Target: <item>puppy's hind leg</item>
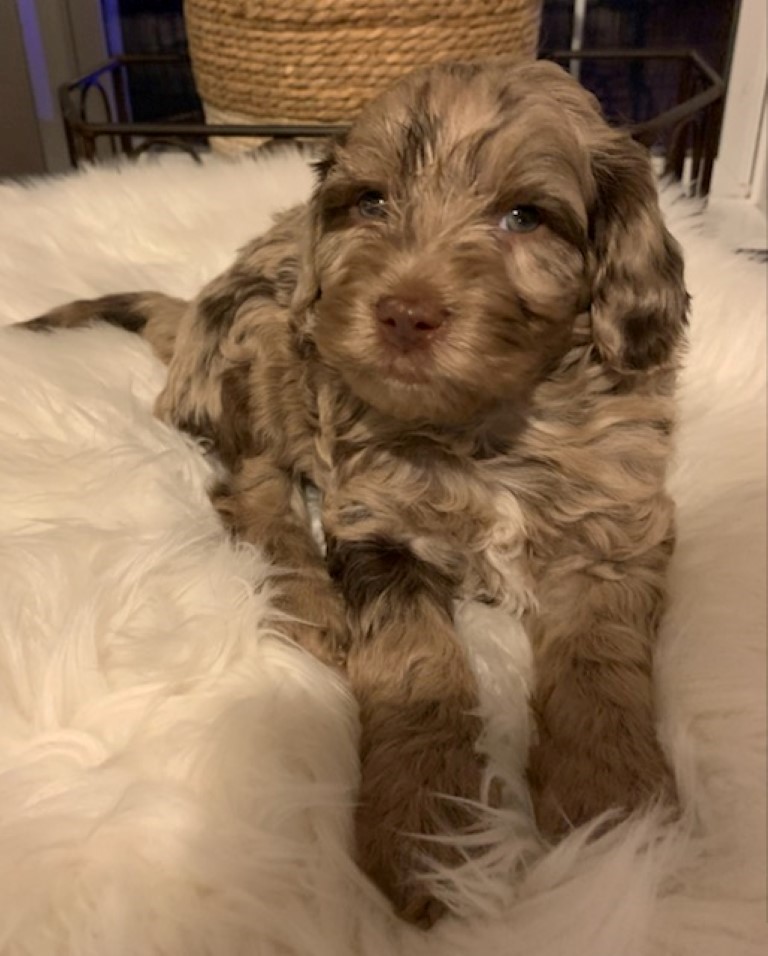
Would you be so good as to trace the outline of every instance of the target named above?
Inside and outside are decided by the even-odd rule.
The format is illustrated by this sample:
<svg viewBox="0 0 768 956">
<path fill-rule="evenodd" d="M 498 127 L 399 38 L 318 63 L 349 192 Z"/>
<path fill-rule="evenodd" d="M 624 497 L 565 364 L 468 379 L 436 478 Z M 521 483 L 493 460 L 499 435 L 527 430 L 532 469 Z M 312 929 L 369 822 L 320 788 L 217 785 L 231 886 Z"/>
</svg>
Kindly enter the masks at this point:
<svg viewBox="0 0 768 956">
<path fill-rule="evenodd" d="M 159 358 L 167 364 L 170 360 L 173 351 L 178 329 L 188 305 L 187 301 L 155 292 L 114 294 L 88 300 L 76 300 L 53 309 L 43 315 L 23 323 L 25 327 L 35 331 L 51 331 L 55 329 L 82 327 L 101 321 L 139 335 L 148 341 Z"/>
</svg>

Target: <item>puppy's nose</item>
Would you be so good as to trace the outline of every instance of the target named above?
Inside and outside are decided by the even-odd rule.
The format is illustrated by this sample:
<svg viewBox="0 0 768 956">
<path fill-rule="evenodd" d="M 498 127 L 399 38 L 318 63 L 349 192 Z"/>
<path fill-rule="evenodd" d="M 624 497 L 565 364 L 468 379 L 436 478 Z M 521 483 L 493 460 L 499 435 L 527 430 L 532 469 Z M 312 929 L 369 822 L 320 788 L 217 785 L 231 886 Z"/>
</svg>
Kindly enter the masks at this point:
<svg viewBox="0 0 768 956">
<path fill-rule="evenodd" d="M 389 342 L 404 350 L 425 346 L 429 343 L 433 333 L 443 324 L 449 313 L 435 298 L 426 296 L 412 297 L 387 296 L 378 300 L 375 306 L 375 314 L 383 336 Z"/>
</svg>

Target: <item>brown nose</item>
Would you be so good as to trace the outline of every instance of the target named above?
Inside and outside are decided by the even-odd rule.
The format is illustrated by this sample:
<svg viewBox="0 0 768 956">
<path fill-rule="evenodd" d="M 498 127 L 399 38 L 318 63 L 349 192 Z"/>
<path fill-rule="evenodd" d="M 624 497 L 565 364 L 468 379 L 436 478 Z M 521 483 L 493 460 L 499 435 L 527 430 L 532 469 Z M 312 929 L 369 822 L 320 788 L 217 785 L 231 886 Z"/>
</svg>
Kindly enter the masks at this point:
<svg viewBox="0 0 768 956">
<path fill-rule="evenodd" d="M 448 310 L 442 307 L 435 299 L 426 296 L 408 298 L 396 296 L 388 296 L 380 299 L 375 306 L 375 314 L 383 337 L 390 343 L 404 350 L 426 346 L 432 338 L 432 334 L 443 324 L 448 315 Z"/>
</svg>

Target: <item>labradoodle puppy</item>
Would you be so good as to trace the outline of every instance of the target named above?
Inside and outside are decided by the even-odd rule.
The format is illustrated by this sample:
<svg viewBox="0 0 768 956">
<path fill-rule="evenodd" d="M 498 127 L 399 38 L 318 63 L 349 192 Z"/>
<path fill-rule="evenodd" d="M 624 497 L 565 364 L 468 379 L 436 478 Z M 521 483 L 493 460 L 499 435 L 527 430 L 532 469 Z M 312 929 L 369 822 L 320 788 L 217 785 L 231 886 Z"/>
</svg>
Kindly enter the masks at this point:
<svg viewBox="0 0 768 956">
<path fill-rule="evenodd" d="M 537 728 L 528 771 L 538 824 L 550 836 L 610 808 L 633 809 L 661 796 L 674 799 L 674 786 L 655 734 L 651 663 L 674 533 L 673 506 L 664 489 L 674 413 L 674 381 L 686 324 L 687 298 L 679 249 L 662 224 L 648 158 L 627 134 L 608 128 L 593 98 L 558 67 L 542 63 L 438 66 L 410 76 L 372 103 L 319 164 L 312 201 L 279 217 L 271 231 L 247 246 L 227 273 L 211 282 L 191 305 L 156 294 L 117 296 L 63 307 L 32 323 L 38 327 L 80 324 L 97 316 L 143 334 L 170 368 L 156 411 L 163 419 L 209 441 L 228 469 L 228 477 L 212 494 L 214 504 L 231 533 L 264 549 L 275 563 L 294 570 L 280 595 L 290 636 L 320 659 L 344 671 L 360 705 L 362 783 L 355 824 L 359 863 L 407 918 L 429 923 L 440 909 L 415 877 L 424 851 L 452 861 L 451 847 L 426 843 L 419 836 L 457 830 L 474 820 L 467 804 L 440 797 L 480 798 L 484 763 L 478 755 L 477 687 L 451 620 L 456 600 L 484 601 L 524 617 L 535 651 L 537 682 L 531 705 Z M 327 553 L 322 555 L 309 531 L 300 488 L 307 481 L 320 488 Z"/>
</svg>

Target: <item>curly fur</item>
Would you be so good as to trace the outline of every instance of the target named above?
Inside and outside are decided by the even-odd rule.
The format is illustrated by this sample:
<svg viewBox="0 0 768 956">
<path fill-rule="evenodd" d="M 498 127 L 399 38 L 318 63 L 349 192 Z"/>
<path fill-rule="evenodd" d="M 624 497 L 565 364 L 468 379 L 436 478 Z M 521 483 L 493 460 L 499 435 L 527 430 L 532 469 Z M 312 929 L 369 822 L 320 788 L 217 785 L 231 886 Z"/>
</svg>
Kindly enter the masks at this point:
<svg viewBox="0 0 768 956">
<path fill-rule="evenodd" d="M 629 810 L 675 791 L 655 734 L 651 663 L 673 537 L 673 506 L 663 489 L 674 421 L 674 382 L 688 308 L 680 252 L 662 223 L 647 157 L 624 133 L 607 128 L 593 99 L 557 66 L 538 63 L 441 66 L 413 75 L 374 102 L 318 166 L 318 185 L 311 202 L 280 217 L 271 231 L 245 248 L 229 271 L 209 284 L 187 309 L 174 300 L 114 297 L 36 319 L 38 325 L 78 323 L 99 315 L 146 335 L 165 360 L 178 321 L 168 380 L 157 406 L 159 416 L 210 441 L 230 472 L 212 499 L 233 534 L 262 546 L 273 561 L 293 571 L 281 594 L 288 634 L 323 660 L 344 670 L 360 704 L 362 785 L 357 820 L 357 858 L 405 917 L 429 923 L 440 907 L 413 878 L 427 835 L 464 828 L 475 818 L 466 804 L 441 797 L 480 798 L 484 763 L 478 754 L 477 689 L 451 623 L 456 600 L 481 600 L 524 616 L 533 640 L 538 680 L 532 703 L 538 734 L 530 758 L 529 778 L 540 828 L 552 836 L 609 808 Z M 426 300 L 446 318 L 425 349 L 393 351 L 384 341 L 374 313 L 386 296 Z M 328 555 L 321 554 L 309 532 L 299 488 L 307 480 L 321 489 Z M 543 224 L 528 234 L 505 234 L 497 226 L 505 212 L 519 203 L 538 207 Z M 361 217 L 358 199 L 373 189 L 385 197 L 385 217 Z M 431 849 L 446 863 L 456 858 L 449 842 Z"/>
</svg>

